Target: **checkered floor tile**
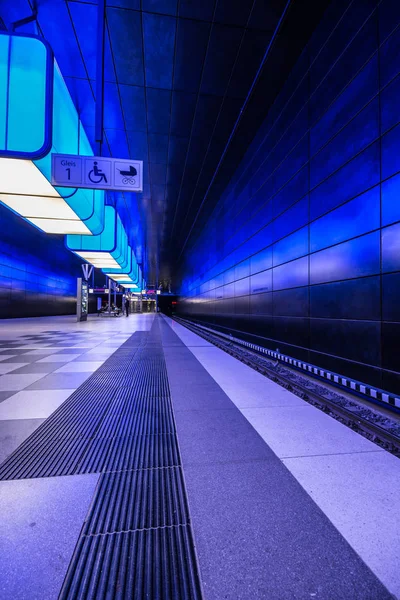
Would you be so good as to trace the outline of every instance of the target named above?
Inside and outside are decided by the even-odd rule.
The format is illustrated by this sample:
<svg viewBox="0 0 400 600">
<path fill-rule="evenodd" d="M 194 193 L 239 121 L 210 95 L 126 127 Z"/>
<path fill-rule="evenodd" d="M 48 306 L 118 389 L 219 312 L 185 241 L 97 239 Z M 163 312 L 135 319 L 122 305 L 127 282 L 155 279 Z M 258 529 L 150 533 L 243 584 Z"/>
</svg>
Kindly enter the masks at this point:
<svg viewBox="0 0 400 600">
<path fill-rule="evenodd" d="M 127 339 L 137 330 L 146 330 L 150 329 L 153 316 L 133 316 L 129 320 L 116 320 L 112 327 L 106 322 L 92 317 L 85 323 L 77 323 L 73 317 L 62 317 L 31 319 L 18 319 L 0 321 L 0 420 L 19 419 L 38 419 L 38 422 L 45 418 L 76 389 Z M 0 447 L 2 442 L 0 435 Z"/>
</svg>

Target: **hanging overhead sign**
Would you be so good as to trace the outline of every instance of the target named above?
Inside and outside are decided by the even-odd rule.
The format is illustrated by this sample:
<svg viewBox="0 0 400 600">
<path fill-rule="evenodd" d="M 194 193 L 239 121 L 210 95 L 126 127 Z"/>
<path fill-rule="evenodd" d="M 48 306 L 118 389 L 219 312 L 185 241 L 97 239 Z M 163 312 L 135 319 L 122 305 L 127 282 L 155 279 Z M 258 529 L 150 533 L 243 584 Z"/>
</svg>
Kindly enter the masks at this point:
<svg viewBox="0 0 400 600">
<path fill-rule="evenodd" d="M 82 188 L 139 192 L 143 192 L 143 162 L 138 160 L 117 159 L 113 158 L 93 156 L 84 156 L 60 154 L 52 154 L 52 168 L 51 183 L 55 186 Z"/>
</svg>

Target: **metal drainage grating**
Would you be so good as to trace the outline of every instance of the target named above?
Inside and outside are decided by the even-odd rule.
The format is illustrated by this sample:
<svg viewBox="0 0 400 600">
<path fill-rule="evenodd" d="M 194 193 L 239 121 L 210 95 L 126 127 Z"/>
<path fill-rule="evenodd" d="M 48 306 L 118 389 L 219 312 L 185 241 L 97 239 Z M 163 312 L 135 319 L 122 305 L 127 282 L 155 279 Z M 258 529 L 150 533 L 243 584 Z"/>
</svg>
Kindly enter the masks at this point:
<svg viewBox="0 0 400 600">
<path fill-rule="evenodd" d="M 167 372 L 156 318 L 151 332 L 129 339 L 24 442 L 0 467 L 0 479 L 13 479 L 101 472 L 98 486 L 60 594 L 60 599 L 118 599 L 201 600 L 202 595 L 172 409 Z"/>
<path fill-rule="evenodd" d="M 94 439 L 90 441 L 75 472 L 80 474 L 140 469 L 157 468 L 180 465 L 176 435 L 160 434 L 158 435 L 136 435 L 113 438 L 106 438 Z"/>
<path fill-rule="evenodd" d="M 194 545 L 190 528 L 186 526 L 178 526 L 105 535 L 82 537 L 78 544 L 73 561 L 74 568 L 69 570 L 59 597 L 60 600 L 70 599 L 123 600 L 131 599 L 140 600 L 150 599 L 165 600 L 201 600 L 202 596 L 200 590 Z"/>
<path fill-rule="evenodd" d="M 110 409 L 116 412 L 133 412 L 154 411 L 163 412 L 172 410 L 172 405 L 169 395 L 165 396 L 158 395 L 139 382 L 135 382 L 135 386 L 131 387 L 126 385 L 118 389 L 113 399 Z"/>
<path fill-rule="evenodd" d="M 42 437 L 38 440 L 31 435 L 3 464 L 1 468 L 0 475 L 1 480 L 23 479 L 27 478 L 48 477 L 62 475 L 72 475 L 80 461 L 80 458 L 88 443 L 88 441 L 82 438 L 74 439 L 69 438 L 60 440 L 58 439 Z"/>
<path fill-rule="evenodd" d="M 128 369 L 102 423 L 86 449 L 77 471 L 81 473 L 102 471 L 95 495 L 61 592 L 60 599 L 117 599 L 202 600 L 201 586 L 190 524 L 188 507 L 176 436 L 163 351 L 157 336 L 158 324 L 156 319 L 151 335 L 152 343 L 140 350 L 140 364 Z"/>
<path fill-rule="evenodd" d="M 98 429 L 112 406 L 114 396 L 118 392 L 122 375 L 130 370 L 137 370 L 143 350 L 129 349 L 129 340 L 104 362 L 102 368 L 94 373 L 37 429 L 0 465 L 0 480 L 56 476 L 74 474 L 86 455 L 87 451 L 91 451 L 90 440 L 94 438 Z M 133 433 L 125 429 L 123 433 L 129 436 Z M 175 459 L 166 462 L 175 464 Z M 126 443 L 130 447 L 130 437 Z M 141 335 L 139 339 L 144 340 L 145 336 Z M 118 464 L 115 451 L 114 458 Z M 147 454 L 142 452 L 141 457 Z"/>
<path fill-rule="evenodd" d="M 100 479 L 97 493 L 83 531 L 85 535 L 124 532 L 139 529 L 145 529 L 177 525 L 186 525 L 189 521 L 189 514 L 184 486 L 183 475 L 180 467 L 142 470 L 103 474 Z"/>
<path fill-rule="evenodd" d="M 104 438 L 134 435 L 169 434 L 175 433 L 175 427 L 171 411 L 165 410 L 161 412 L 145 410 L 139 412 L 133 411 L 131 404 L 118 413 L 112 412 L 107 415 L 96 433 L 96 437 L 104 437 Z"/>
</svg>

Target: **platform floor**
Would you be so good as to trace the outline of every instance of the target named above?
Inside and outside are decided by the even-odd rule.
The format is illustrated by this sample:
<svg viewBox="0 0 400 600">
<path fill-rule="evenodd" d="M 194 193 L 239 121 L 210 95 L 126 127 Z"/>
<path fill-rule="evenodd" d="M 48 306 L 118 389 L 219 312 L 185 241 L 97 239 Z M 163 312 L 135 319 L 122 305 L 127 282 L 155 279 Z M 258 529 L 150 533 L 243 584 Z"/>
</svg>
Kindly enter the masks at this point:
<svg viewBox="0 0 400 600">
<path fill-rule="evenodd" d="M 203 596 L 206 600 L 237 599 L 300 599 L 335 600 L 400 598 L 400 574 L 397 563 L 400 544 L 400 461 L 384 451 L 171 320 L 159 315 L 133 315 L 110 320 L 93 319 L 79 324 L 69 317 L 0 321 L 0 463 L 16 450 L 39 474 L 47 449 L 24 456 L 28 436 L 47 430 L 73 399 L 76 405 L 91 393 L 91 376 L 96 373 L 102 399 L 114 386 L 127 391 L 126 371 L 130 353 L 136 352 L 138 368 L 147 368 L 153 354 L 161 373 L 165 366 L 170 391 L 164 403 L 171 402 L 172 426 L 179 443 L 180 455 L 172 454 L 169 429 L 156 430 L 160 440 L 168 438 L 169 464 L 154 463 L 168 452 L 162 446 L 158 457 L 147 455 L 139 465 L 124 458 L 123 468 L 109 468 L 113 446 L 99 446 L 98 457 L 87 469 L 66 467 L 67 475 L 27 477 L 6 474 L 0 484 L 0 598 L 57 599 L 76 548 L 105 543 L 105 553 L 116 555 L 119 538 L 138 545 L 143 536 L 160 540 L 161 552 L 174 553 L 181 543 L 194 550 L 190 536 L 193 531 Z M 123 508 L 130 517 L 119 514 L 125 526 L 104 531 L 89 529 L 106 479 L 129 479 L 138 504 L 147 489 L 157 489 L 170 521 L 160 522 L 161 509 L 152 505 L 154 524 L 133 517 L 129 494 Z M 190 586 L 174 594 L 172 581 L 177 567 L 157 575 L 161 595 L 145 596 L 146 564 L 151 575 L 158 554 L 139 553 L 143 577 L 138 583 L 136 574 L 131 574 L 123 591 L 111 583 L 107 591 L 87 587 L 79 596 L 70 592 L 63 597 L 187 598 L 196 597 Z M 52 437 L 52 450 L 63 452 L 66 434 Z M 168 413 L 167 403 L 151 407 L 153 419 Z M 168 477 L 174 471 L 175 483 L 153 483 L 152 476 Z M 168 513 L 168 504 L 186 507 L 187 514 Z M 121 428 L 121 410 L 110 425 Z M 176 488 L 185 498 L 178 503 L 173 493 Z M 181 489 L 178 474 L 183 473 L 185 487 Z M 127 430 L 125 440 L 134 436 Z M 135 578 L 135 588 L 128 585 Z"/>
</svg>

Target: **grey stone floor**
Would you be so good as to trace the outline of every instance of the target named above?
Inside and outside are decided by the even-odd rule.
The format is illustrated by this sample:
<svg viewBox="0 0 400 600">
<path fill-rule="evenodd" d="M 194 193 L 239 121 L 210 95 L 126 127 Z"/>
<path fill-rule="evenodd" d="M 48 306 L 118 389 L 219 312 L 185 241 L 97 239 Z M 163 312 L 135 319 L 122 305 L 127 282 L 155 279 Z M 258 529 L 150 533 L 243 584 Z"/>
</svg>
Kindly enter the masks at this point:
<svg viewBox="0 0 400 600">
<path fill-rule="evenodd" d="M 214 364 L 219 355 L 203 340 L 185 332 L 185 338 L 198 354 L 198 358 L 174 332 L 165 319 L 159 318 L 201 575 L 206 600 L 284 600 L 288 599 L 345 600 L 385 600 L 392 597 L 285 465 L 273 446 L 267 443 L 233 401 L 235 389 L 226 393 L 200 361 L 203 351 L 211 353 Z M 29 435 L 136 330 L 149 330 L 153 317 L 149 315 L 139 315 L 134 319 L 116 320 L 112 323 L 87 322 L 87 327 L 67 319 L 33 319 L 0 325 L 0 462 Z M 0 599 L 50 600 L 57 597 L 98 481 L 98 474 L 0 482 Z M 248 372 L 238 363 L 234 365 L 244 390 L 253 385 Z M 227 391 L 232 382 L 221 365 L 221 382 L 227 377 Z M 254 386 L 254 401 L 260 397 L 259 388 Z M 298 406 L 285 396 L 288 406 Z"/>
<path fill-rule="evenodd" d="M 77 323 L 74 317 L 19 319 L 0 322 L 0 463 L 8 456 L 48 417 L 135 331 L 150 329 L 153 315 L 132 315 L 129 319 L 115 319 L 112 323 L 94 318 L 85 323 Z M 0 482 L 0 600 L 53 600 L 57 598 L 93 496 L 99 474 L 27 479 Z"/>
<path fill-rule="evenodd" d="M 384 600 L 393 597 L 351 547 L 197 359 L 164 321 L 161 328 L 189 502 L 204 591 L 207 600 L 265 599 Z"/>
</svg>

